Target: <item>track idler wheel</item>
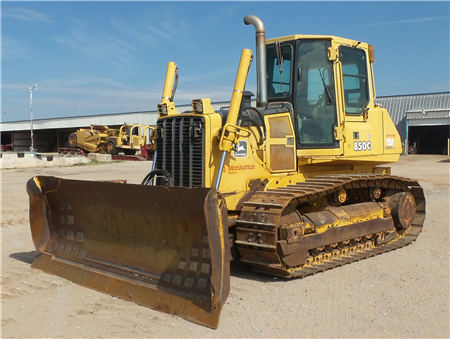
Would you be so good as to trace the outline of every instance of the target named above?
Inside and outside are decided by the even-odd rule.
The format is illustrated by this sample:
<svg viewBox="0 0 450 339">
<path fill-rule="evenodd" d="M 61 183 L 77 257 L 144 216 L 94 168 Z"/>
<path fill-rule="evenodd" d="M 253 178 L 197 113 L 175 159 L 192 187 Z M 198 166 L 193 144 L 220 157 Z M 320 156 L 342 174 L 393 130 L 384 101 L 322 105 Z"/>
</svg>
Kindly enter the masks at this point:
<svg viewBox="0 0 450 339">
<path fill-rule="evenodd" d="M 396 227 L 399 231 L 407 229 L 411 226 L 413 221 L 416 214 L 416 205 L 414 197 L 411 193 L 407 192 L 401 192 L 396 194 L 395 194 L 387 199 L 388 206 L 391 210 L 391 214 L 394 221 Z"/>
</svg>

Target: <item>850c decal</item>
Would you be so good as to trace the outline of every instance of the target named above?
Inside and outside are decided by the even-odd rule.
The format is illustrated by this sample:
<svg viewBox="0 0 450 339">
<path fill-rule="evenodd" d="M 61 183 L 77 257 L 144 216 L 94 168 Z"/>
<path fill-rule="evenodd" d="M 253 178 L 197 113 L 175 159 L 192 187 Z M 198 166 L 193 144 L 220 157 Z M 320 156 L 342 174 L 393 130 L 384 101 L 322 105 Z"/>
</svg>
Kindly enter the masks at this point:
<svg viewBox="0 0 450 339">
<path fill-rule="evenodd" d="M 372 147 L 371 145 L 371 141 L 354 141 L 353 145 L 354 151 L 371 151 Z"/>
</svg>

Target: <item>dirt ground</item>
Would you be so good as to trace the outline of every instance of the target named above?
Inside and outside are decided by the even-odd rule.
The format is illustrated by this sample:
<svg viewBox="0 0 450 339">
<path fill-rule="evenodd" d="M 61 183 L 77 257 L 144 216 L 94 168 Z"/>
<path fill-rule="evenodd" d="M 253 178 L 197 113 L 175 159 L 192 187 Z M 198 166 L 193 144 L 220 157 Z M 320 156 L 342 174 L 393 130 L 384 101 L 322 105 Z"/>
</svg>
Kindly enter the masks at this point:
<svg viewBox="0 0 450 339">
<path fill-rule="evenodd" d="M 403 248 L 302 279 L 283 280 L 250 272 L 245 266 L 232 263 L 231 292 L 222 311 L 219 329 L 213 330 L 188 322 L 180 318 L 165 314 L 82 287 L 30 267 L 35 255 L 29 229 L 28 198 L 25 189 L 26 180 L 35 175 L 47 175 L 92 180 L 126 179 L 132 183 L 139 183 L 151 168 L 149 162 L 137 162 L 65 167 L 49 169 L 14 169 L 1 171 L 1 307 L 1 338 L 127 338 L 174 337 L 241 338 L 258 337 L 279 338 L 283 337 L 322 338 L 449 338 L 449 185 L 450 161 L 447 156 L 416 155 L 401 158 L 399 162 L 392 165 L 392 174 L 418 179 L 424 188 L 427 201 L 427 217 L 423 231 L 415 243 Z"/>
</svg>

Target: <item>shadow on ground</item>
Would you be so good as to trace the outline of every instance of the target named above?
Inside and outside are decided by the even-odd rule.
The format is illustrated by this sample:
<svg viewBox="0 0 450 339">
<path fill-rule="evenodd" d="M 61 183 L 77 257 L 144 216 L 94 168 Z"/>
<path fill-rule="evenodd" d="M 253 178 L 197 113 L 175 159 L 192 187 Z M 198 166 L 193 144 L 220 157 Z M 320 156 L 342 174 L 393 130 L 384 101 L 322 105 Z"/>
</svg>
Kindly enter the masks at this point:
<svg viewBox="0 0 450 339">
<path fill-rule="evenodd" d="M 16 260 L 26 263 L 31 264 L 36 257 L 37 255 L 38 254 L 34 251 L 29 251 L 31 252 L 27 252 L 11 253 L 9 257 Z"/>
</svg>

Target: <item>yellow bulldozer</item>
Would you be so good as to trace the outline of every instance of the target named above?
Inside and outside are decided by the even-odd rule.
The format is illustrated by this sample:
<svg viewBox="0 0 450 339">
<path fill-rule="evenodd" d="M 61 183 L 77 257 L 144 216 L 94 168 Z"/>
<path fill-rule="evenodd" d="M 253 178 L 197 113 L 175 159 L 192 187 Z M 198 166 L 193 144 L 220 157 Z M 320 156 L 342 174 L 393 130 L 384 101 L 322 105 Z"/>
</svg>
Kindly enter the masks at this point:
<svg viewBox="0 0 450 339">
<path fill-rule="evenodd" d="M 145 145 L 148 149 L 153 148 L 154 142 L 155 129 L 149 125 L 137 124 L 128 124 L 124 123 L 120 128 L 109 128 L 108 126 L 96 125 L 91 125 L 90 128 L 82 128 L 70 134 L 68 139 L 69 147 L 74 148 L 78 147 L 90 152 L 107 153 L 113 155 L 117 155 L 121 151 L 126 155 L 133 155 Z"/>
<path fill-rule="evenodd" d="M 293 35 L 266 40 L 263 22 L 255 16 L 246 16 L 243 22 L 256 28 L 257 105 L 252 105 L 251 94 L 244 89 L 253 56 L 251 50 L 243 49 L 229 107 L 215 111 L 208 98 L 192 100 L 192 111 L 178 113 L 173 102 L 179 70 L 173 61 L 168 64 L 156 131 L 156 150 L 152 169 L 144 178 L 141 185 L 113 182 L 84 181 L 42 176 L 31 178 L 27 184 L 30 203 L 30 221 L 33 241 L 38 254 L 31 266 L 88 287 L 213 328 L 218 326 L 220 313 L 229 293 L 231 259 L 240 260 L 254 271 L 285 278 L 304 277 L 401 247 L 413 242 L 421 232 L 425 218 L 425 196 L 418 181 L 391 175 L 385 164 L 397 161 L 402 149 L 400 137 L 387 111 L 374 103 L 375 95 L 373 71 L 374 49 L 368 43 L 331 36 Z"/>
</svg>

